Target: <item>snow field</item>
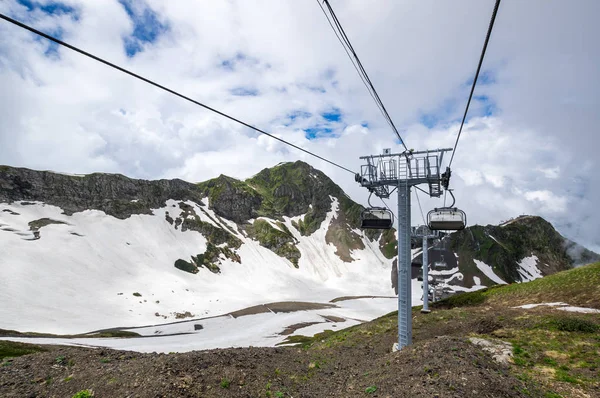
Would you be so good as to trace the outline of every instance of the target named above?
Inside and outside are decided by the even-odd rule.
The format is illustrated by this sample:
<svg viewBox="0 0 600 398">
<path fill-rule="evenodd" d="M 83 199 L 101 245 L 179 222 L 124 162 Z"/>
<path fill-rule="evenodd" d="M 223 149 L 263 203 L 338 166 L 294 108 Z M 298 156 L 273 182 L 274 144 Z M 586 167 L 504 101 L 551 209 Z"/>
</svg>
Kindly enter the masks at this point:
<svg viewBox="0 0 600 398">
<path fill-rule="evenodd" d="M 0 306 L 0 328 L 61 334 L 82 333 L 100 329 L 153 324 L 175 320 L 175 313 L 191 312 L 195 317 L 214 316 L 258 304 L 279 301 L 305 301 L 326 302 L 338 296 L 366 295 L 385 296 L 393 295 L 390 279 L 391 261 L 384 258 L 375 242 L 365 241 L 366 249 L 351 252 L 356 261 L 345 263 L 336 255 L 334 246 L 325 244 L 326 229 L 338 211 L 338 200 L 332 197 L 332 208 L 318 231 L 309 237 L 301 236 L 286 218 L 285 224 L 299 241 L 298 247 L 302 255 L 299 269 L 295 269 L 291 263 L 238 232 L 237 236 L 244 243 L 238 251 L 243 264 L 224 259 L 219 276 L 203 268 L 195 275 L 175 269 L 174 262 L 178 259 L 190 260 L 190 256 L 205 252 L 207 241 L 199 232 L 177 230 L 165 220 L 166 211 L 174 219 L 182 214 L 177 201 L 168 201 L 165 207 L 153 211 L 154 215 L 134 215 L 124 221 L 92 209 L 66 217 L 60 208 L 39 203 L 34 205 L 2 204 L 0 208 L 9 210 L 19 215 L 0 211 L 1 228 L 15 231 L 0 230 L 0 303 L 8 303 Z M 218 218 L 208 207 L 189 202 L 202 220 L 217 226 L 223 222 L 238 231 L 236 224 Z M 68 224 L 51 224 L 40 229 L 40 240 L 24 240 L 33 236 L 27 223 L 43 218 L 62 221 Z"/>
</svg>

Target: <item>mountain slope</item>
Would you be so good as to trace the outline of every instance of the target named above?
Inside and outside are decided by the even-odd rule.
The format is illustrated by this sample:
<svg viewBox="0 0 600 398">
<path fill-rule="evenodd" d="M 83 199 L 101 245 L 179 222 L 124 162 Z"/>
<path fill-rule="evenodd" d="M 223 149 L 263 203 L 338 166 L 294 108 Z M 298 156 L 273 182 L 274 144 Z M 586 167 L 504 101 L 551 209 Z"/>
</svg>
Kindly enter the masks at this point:
<svg viewBox="0 0 600 398">
<path fill-rule="evenodd" d="M 287 300 L 325 302 L 340 296 L 393 296 L 390 280 L 397 249 L 395 231 L 360 231 L 360 207 L 323 173 L 300 161 L 267 168 L 243 182 L 223 175 L 197 185 L 179 180 L 148 181 L 101 173 L 79 176 L 0 166 L 0 301 L 0 328 L 59 333 L 77 333 L 121 326 L 139 326 L 182 319 L 221 315 L 253 305 Z M 430 250 L 431 270 L 447 293 L 474 290 L 500 283 L 527 280 L 570 267 L 573 262 L 569 253 L 577 252 L 584 259 L 596 255 L 564 239 L 543 219 L 528 216 L 503 226 L 474 226 L 445 238 L 438 250 Z M 421 258 L 417 248 L 413 262 L 413 304 L 420 304 L 421 287 L 417 279 Z M 370 316 L 381 315 L 374 306 Z"/>
<path fill-rule="evenodd" d="M 450 291 L 466 291 L 493 285 L 529 281 L 583 264 L 600 260 L 600 256 L 563 237 L 543 218 L 535 216 L 522 216 L 498 226 L 490 225 L 483 226 L 475 225 L 447 235 L 430 247 L 429 256 L 431 274 L 444 283 Z M 421 268 L 423 254 L 419 252 L 413 260 L 413 267 Z M 417 246 L 421 245 L 421 241 L 414 241 Z"/>
<path fill-rule="evenodd" d="M 285 300 L 312 300 L 325 302 L 339 296 L 356 295 L 390 295 L 389 262 L 381 253 L 376 242 L 357 229 L 360 206 L 353 202 L 324 174 L 299 161 L 265 170 L 246 182 L 222 176 L 198 185 L 178 180 L 147 181 L 130 179 L 119 175 L 98 174 L 75 176 L 6 167 L 0 167 L 0 251 L 3 255 L 0 271 L 0 302 L 5 303 L 0 309 L 1 328 L 60 333 L 74 333 L 123 325 L 145 325 L 188 317 L 203 317 L 230 312 L 250 305 Z"/>
<path fill-rule="evenodd" d="M 414 345 L 391 353 L 392 344 L 397 341 L 397 313 L 391 313 L 374 320 L 339 331 L 329 330 L 313 337 L 295 336 L 292 340 L 303 346 L 268 348 L 249 347 L 162 354 L 79 347 L 35 346 L 0 341 L 0 384 L 6 397 L 39 396 L 71 396 L 80 390 L 92 390 L 99 396 L 120 396 L 134 393 L 139 396 L 216 397 L 359 397 L 364 396 L 395 397 L 597 397 L 600 384 L 600 343 L 597 333 L 600 329 L 600 315 L 596 313 L 576 313 L 550 306 L 514 307 L 524 303 L 554 302 L 565 299 L 572 305 L 600 305 L 600 263 L 559 273 L 530 283 L 509 285 L 456 296 L 433 307 L 433 313 L 423 315 L 416 307 L 413 312 Z M 23 357 L 2 359 L 3 354 Z M 102 340 L 97 344 L 108 345 L 112 341 Z"/>
</svg>

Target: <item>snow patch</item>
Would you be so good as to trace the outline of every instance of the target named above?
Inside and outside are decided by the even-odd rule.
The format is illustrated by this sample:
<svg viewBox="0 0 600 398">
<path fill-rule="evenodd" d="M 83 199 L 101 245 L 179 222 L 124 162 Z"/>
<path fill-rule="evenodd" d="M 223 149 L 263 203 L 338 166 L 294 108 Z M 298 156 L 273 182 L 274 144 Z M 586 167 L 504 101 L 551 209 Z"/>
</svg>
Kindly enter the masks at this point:
<svg viewBox="0 0 600 398">
<path fill-rule="evenodd" d="M 451 275 L 455 274 L 459 272 L 459 268 L 457 267 L 456 267 L 449 270 L 433 270 L 429 271 L 429 274 L 432 275 Z"/>
<path fill-rule="evenodd" d="M 492 281 L 499 284 L 508 284 L 496 275 L 491 267 L 483 262 L 478 260 L 474 260 L 475 263 L 479 270 Z"/>
<path fill-rule="evenodd" d="M 518 270 L 519 273 L 523 282 L 527 282 L 532 281 L 536 279 L 542 278 L 543 276 L 538 268 L 537 269 L 538 260 L 537 256 L 533 255 L 532 256 L 523 258 L 518 264 L 519 267 Z"/>
<path fill-rule="evenodd" d="M 570 306 L 566 306 L 564 307 L 556 308 L 559 310 L 571 312 L 584 313 L 589 313 L 600 314 L 600 310 L 599 309 L 580 307 Z"/>
</svg>

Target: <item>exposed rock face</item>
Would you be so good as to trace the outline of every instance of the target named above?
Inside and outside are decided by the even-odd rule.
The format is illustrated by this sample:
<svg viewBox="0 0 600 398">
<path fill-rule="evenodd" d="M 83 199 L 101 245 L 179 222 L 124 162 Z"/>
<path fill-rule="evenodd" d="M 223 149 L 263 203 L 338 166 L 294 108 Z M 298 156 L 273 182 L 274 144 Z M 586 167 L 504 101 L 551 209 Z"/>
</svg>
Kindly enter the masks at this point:
<svg viewBox="0 0 600 398">
<path fill-rule="evenodd" d="M 564 246 L 565 239 L 554 229 L 552 225 L 540 217 L 532 216 L 525 216 L 500 226 L 489 225 L 485 226 L 476 225 L 449 235 L 449 250 L 459 253 L 461 263 L 472 263 L 473 258 L 494 266 L 497 274 L 507 282 L 522 281 L 516 265 L 523 258 L 535 255 L 545 266 L 540 268 L 546 275 L 570 268 L 573 263 L 572 259 L 568 256 Z"/>
<path fill-rule="evenodd" d="M 60 207 L 68 215 L 89 209 L 99 210 L 123 220 L 134 214 L 152 214 L 151 209 L 164 207 L 168 199 L 178 200 L 182 214 L 179 218 L 166 213 L 166 220 L 177 229 L 197 231 L 207 238 L 212 247 L 204 253 L 190 253 L 191 258 L 180 260 L 180 266 L 192 273 L 204 265 L 217 273 L 220 265 L 219 256 L 238 261 L 236 251 L 242 243 L 233 230 L 221 218 L 233 221 L 251 238 L 298 266 L 300 255 L 294 235 L 281 222 L 284 216 L 293 217 L 302 216 L 291 224 L 304 236 L 312 235 L 319 228 L 332 208 L 334 197 L 337 202 L 337 211 L 325 234 L 325 241 L 336 246 L 336 253 L 343 261 L 352 262 L 352 251 L 366 248 L 363 236 L 354 231 L 360 227 L 360 215 L 363 207 L 354 202 L 327 175 L 305 163 L 298 161 L 265 169 L 246 181 L 240 181 L 223 175 L 197 185 L 176 179 L 152 181 L 131 179 L 121 175 L 96 173 L 84 176 L 71 176 L 50 172 L 0 166 L 0 203 L 39 201 Z M 551 225 L 540 217 L 523 216 L 499 226 L 472 226 L 444 238 L 444 252 L 430 252 L 430 262 L 445 261 L 450 268 L 459 267 L 464 277 L 464 286 L 473 286 L 475 275 L 487 285 L 492 283 L 478 270 L 474 260 L 482 261 L 492 267 L 499 277 L 509 283 L 521 280 L 518 264 L 523 258 L 536 256 L 542 273 L 546 275 L 583 263 L 597 261 L 600 256 L 562 237 Z M 363 232 L 369 239 L 377 241 L 384 256 L 391 260 L 397 256 L 397 243 L 394 229 L 386 231 L 367 230 Z M 207 207 L 201 200 L 207 197 L 216 217 L 211 217 L 212 223 L 201 221 L 199 214 L 207 215 Z M 198 204 L 198 214 L 187 204 L 188 200 Z M 418 271 L 421 259 L 418 255 L 413 261 Z M 272 224 L 258 217 L 268 217 Z M 454 255 L 458 253 L 458 263 Z"/>
<path fill-rule="evenodd" d="M 99 173 L 83 176 L 71 176 L 50 172 L 0 166 L 0 202 L 9 203 L 17 201 L 39 201 L 62 208 L 67 215 L 89 209 L 100 210 L 117 218 L 124 219 L 134 214 L 151 214 L 150 209 L 162 207 L 168 199 L 200 201 L 201 191 L 194 185 L 178 179 L 152 181 L 131 179 L 117 174 L 103 174 Z"/>
<path fill-rule="evenodd" d="M 256 217 L 262 203 L 263 199 L 260 194 L 242 182 L 227 176 L 222 175 L 217 178 L 207 181 L 198 185 L 203 194 L 209 197 L 209 206 L 220 216 L 241 224 L 252 218 Z"/>
</svg>

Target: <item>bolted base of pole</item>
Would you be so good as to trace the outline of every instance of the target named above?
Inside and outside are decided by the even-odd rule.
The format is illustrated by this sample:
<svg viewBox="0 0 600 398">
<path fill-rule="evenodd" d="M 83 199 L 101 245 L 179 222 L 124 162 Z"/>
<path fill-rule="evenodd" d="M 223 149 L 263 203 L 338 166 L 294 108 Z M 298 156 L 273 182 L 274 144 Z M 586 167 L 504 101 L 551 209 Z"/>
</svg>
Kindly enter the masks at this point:
<svg viewBox="0 0 600 398">
<path fill-rule="evenodd" d="M 419 312 L 426 314 L 427 314 L 431 313 L 431 310 L 427 309 L 421 309 L 421 311 Z"/>
</svg>

